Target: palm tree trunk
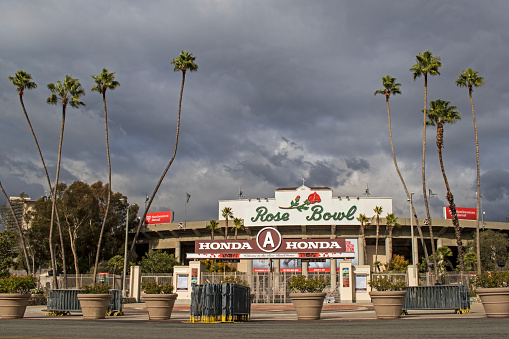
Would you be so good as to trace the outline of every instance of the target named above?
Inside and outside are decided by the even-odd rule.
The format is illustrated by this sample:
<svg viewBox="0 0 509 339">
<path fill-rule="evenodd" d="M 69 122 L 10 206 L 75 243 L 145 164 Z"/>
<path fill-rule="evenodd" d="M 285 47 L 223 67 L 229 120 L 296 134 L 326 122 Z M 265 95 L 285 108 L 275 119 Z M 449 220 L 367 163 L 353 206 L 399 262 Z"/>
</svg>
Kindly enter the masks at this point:
<svg viewBox="0 0 509 339">
<path fill-rule="evenodd" d="M 186 71 L 184 69 L 182 72 L 182 79 L 180 95 L 179 104 L 177 125 L 175 143 L 174 147 L 174 151 L 171 159 L 167 165 L 162 175 L 161 176 L 157 185 L 153 192 L 142 217 L 141 221 L 138 226 L 129 252 L 128 259 L 130 259 L 135 247 L 138 236 L 142 226 L 145 222 L 146 215 L 161 184 L 166 174 L 173 162 L 175 158 L 177 151 L 178 142 L 180 127 L 181 111 L 183 92 L 184 88 Z"/>
<path fill-rule="evenodd" d="M 51 182 L 43 156 L 36 136 L 34 131 L 23 101 L 23 93 L 20 93 L 20 103 L 34 140 L 39 156 L 41 160 L 48 184 L 49 192 L 52 192 L 52 187 Z M 62 252 L 63 269 L 64 285 L 64 289 L 66 286 L 65 284 L 66 280 L 66 265 L 65 252 L 63 249 Z M 63 238 L 61 230 L 60 222 L 58 214 L 58 209 L 56 215 L 57 226 L 59 230 L 61 246 L 63 248 Z"/>
<path fill-rule="evenodd" d="M 473 87 L 469 86 L 469 97 L 470 99 L 473 118 L 473 122 L 475 135 L 476 151 L 476 165 L 477 185 L 476 208 L 477 221 L 476 234 L 476 245 L 477 267 L 477 275 L 480 276 L 482 272 L 481 272 L 480 249 L 480 227 L 479 223 L 480 211 L 480 200 L 481 196 L 480 181 L 480 171 L 479 148 L 478 137 L 474 106 L 472 95 L 472 88 Z"/>
<path fill-rule="evenodd" d="M 378 250 L 379 232 L 379 218 L 377 214 L 376 236 L 375 253 L 375 263 L 378 262 Z"/>
<path fill-rule="evenodd" d="M 389 99 L 386 95 L 386 101 L 388 116 L 389 132 L 391 148 L 394 163 L 396 170 L 401 182 L 407 197 L 408 201 L 410 201 L 411 205 L 412 212 L 415 218 L 418 231 L 425 256 L 426 262 L 429 263 L 429 258 L 427 248 L 420 225 L 419 226 L 417 215 L 407 187 L 398 166 L 395 154 L 392 135 L 391 120 L 389 101 Z"/>
<path fill-rule="evenodd" d="M 432 221 L 430 215 L 429 206 L 427 198 L 426 182 L 425 173 L 425 160 L 426 138 L 426 129 L 427 107 L 427 73 L 424 73 L 424 84 L 425 82 L 424 91 L 424 99 L 423 122 L 423 140 L 422 163 L 422 184 L 423 196 L 425 205 L 426 215 L 428 222 L 431 244 L 433 260 L 435 277 L 437 277 L 437 268 L 436 253 L 432 225 Z"/>
<path fill-rule="evenodd" d="M 366 239 L 365 232 L 365 226 L 361 224 L 361 234 L 363 243 L 364 257 L 364 263 L 362 264 L 366 265 L 367 263 L 368 258 L 367 257 Z"/>
<path fill-rule="evenodd" d="M 389 269 L 392 260 L 393 254 L 393 230 L 394 226 L 390 226 L 389 229 L 389 254 L 388 265 L 387 269 Z"/>
<path fill-rule="evenodd" d="M 58 284 L 56 276 L 57 272 L 57 266 L 52 241 L 53 230 L 55 213 L 56 209 L 57 188 L 59 179 L 60 166 L 61 162 L 61 154 L 64 132 L 66 112 L 66 105 L 63 105 L 63 109 L 60 135 L 57 164 L 55 184 L 52 193 L 52 205 L 50 226 L 49 237 L 50 254 L 51 258 L 53 274 L 53 279 L 52 277 L 53 284 L 53 288 L 58 289 Z M 64 252 L 64 248 L 62 246 L 62 253 Z"/>
<path fill-rule="evenodd" d="M 105 138 L 107 158 L 108 168 L 108 180 L 109 186 L 108 184 L 107 202 L 100 233 L 97 248 L 94 269 L 93 273 L 94 277 L 94 281 L 97 274 L 98 267 L 102 240 L 107 219 L 110 205 L 111 197 L 111 180 L 112 182 L 111 175 L 111 168 L 109 147 L 108 130 L 108 119 L 107 114 L 106 95 L 106 91 L 102 91 L 103 97 L 104 115 L 105 123 Z"/>
<path fill-rule="evenodd" d="M 443 125 L 440 121 L 437 125 L 437 143 L 439 158 L 440 165 L 443 177 L 447 192 L 447 196 L 446 197 L 448 201 L 452 216 L 452 219 L 455 231 L 456 239 L 458 250 L 458 256 L 460 267 L 461 274 L 465 271 L 463 256 L 463 247 L 461 237 L 461 230 L 458 219 L 454 201 L 454 198 L 449 186 L 443 163 L 442 151 L 443 143 Z"/>
<path fill-rule="evenodd" d="M 13 208 L 9 198 L 6 193 L 0 181 L 0 188 L 6 200 L 6 202 L 13 216 L 19 236 L 20 246 L 21 247 L 26 266 L 27 272 L 28 274 L 32 274 L 31 268 L 28 257 L 27 250 L 25 245 L 25 241 L 23 232 Z"/>
</svg>

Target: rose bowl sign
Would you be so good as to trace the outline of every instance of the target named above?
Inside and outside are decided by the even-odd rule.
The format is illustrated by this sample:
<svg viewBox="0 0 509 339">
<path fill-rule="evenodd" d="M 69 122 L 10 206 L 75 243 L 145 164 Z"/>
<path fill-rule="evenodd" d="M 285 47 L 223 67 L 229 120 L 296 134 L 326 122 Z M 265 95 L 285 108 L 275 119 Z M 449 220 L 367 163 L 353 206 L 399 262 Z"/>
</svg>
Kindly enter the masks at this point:
<svg viewBox="0 0 509 339">
<path fill-rule="evenodd" d="M 355 254 L 352 248 L 346 246 L 345 239 L 283 239 L 278 230 L 272 227 L 267 227 L 260 230 L 255 240 L 195 240 L 195 253 L 187 253 L 187 259 L 202 259 L 207 258 L 222 259 L 246 259 L 269 258 L 353 258 Z"/>
</svg>

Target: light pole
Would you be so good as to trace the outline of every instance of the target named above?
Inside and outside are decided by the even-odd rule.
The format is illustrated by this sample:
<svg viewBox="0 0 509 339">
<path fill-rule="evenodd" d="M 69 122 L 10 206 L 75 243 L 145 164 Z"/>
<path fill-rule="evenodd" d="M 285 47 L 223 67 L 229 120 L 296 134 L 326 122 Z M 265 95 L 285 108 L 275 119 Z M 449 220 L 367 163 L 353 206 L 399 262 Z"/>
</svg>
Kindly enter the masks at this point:
<svg viewBox="0 0 509 339">
<path fill-rule="evenodd" d="M 123 269 L 122 286 L 122 296 L 127 298 L 126 293 L 126 279 L 127 261 L 128 241 L 128 235 L 129 215 L 129 210 L 131 205 L 129 204 L 127 205 L 126 222 L 125 240 L 124 261 Z"/>
</svg>

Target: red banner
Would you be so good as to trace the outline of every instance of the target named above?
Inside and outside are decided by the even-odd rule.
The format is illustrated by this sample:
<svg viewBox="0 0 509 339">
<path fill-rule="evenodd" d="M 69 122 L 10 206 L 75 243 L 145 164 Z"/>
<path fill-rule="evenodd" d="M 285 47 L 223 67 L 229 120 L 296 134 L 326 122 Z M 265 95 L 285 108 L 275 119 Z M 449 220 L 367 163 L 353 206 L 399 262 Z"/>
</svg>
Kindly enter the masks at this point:
<svg viewBox="0 0 509 339">
<path fill-rule="evenodd" d="M 171 223 L 173 220 L 173 212 L 171 211 L 167 211 L 165 212 L 147 213 L 146 217 L 145 224 L 152 224 Z"/>
<path fill-rule="evenodd" d="M 470 208 L 456 207 L 456 211 L 457 213 L 458 219 L 469 220 L 477 220 L 477 212 L 476 208 Z M 449 207 L 445 207 L 445 219 L 452 219 L 452 215 Z"/>
</svg>

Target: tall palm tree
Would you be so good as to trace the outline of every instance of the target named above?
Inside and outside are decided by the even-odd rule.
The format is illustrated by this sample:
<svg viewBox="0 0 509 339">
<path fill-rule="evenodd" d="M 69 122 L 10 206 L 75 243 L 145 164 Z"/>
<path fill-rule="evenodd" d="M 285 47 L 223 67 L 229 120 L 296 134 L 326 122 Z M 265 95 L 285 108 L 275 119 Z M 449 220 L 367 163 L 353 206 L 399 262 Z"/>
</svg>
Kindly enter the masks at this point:
<svg viewBox="0 0 509 339">
<path fill-rule="evenodd" d="M 427 52 L 417 54 L 416 59 L 417 63 L 410 68 L 410 71 L 413 72 L 413 77 L 414 81 L 419 77 L 424 76 L 424 99 L 423 122 L 423 133 L 422 168 L 422 189 L 425 206 L 427 220 L 429 228 L 431 242 L 432 254 L 434 262 L 435 277 L 437 273 L 437 265 L 436 260 L 434 238 L 432 224 L 427 197 L 425 170 L 425 160 L 426 138 L 427 103 L 427 87 L 428 75 L 434 76 L 435 75 L 440 75 L 439 68 L 443 67 L 440 61 L 440 57 L 434 57 L 430 51 L 425 51 Z"/>
<path fill-rule="evenodd" d="M 0 181 L 0 188 L 3 194 L 10 211 L 11 211 L 19 236 L 20 245 L 23 255 L 27 269 L 27 274 L 32 274 L 31 267 L 29 261 L 28 255 L 23 232 L 22 228 L 20 224 L 13 208 L 11 202 L 4 189 Z"/>
<path fill-rule="evenodd" d="M 385 95 L 387 108 L 388 120 L 390 142 L 393 159 L 394 164 L 397 172 L 407 197 L 408 201 L 410 201 L 412 212 L 416 221 L 416 225 L 418 230 L 422 246 L 424 251 L 426 262 L 429 262 L 427 247 L 424 239 L 421 227 L 418 221 L 417 215 L 411 198 L 408 190 L 397 163 L 394 148 L 392 134 L 390 109 L 389 100 L 391 95 L 401 94 L 400 88 L 401 84 L 396 82 L 396 78 L 391 77 L 389 74 L 382 78 L 382 83 L 384 88 L 374 92 L 374 95 L 381 94 Z M 388 259 L 392 261 L 392 256 Z"/>
<path fill-rule="evenodd" d="M 357 218 L 361 225 L 360 226 L 362 240 L 363 244 L 364 254 L 364 261 L 363 265 L 367 263 L 367 255 L 366 240 L 365 231 L 367 227 L 369 227 L 371 218 L 370 220 L 365 214 L 360 214 Z"/>
<path fill-rule="evenodd" d="M 444 128 L 444 124 L 452 124 L 460 120 L 460 112 L 456 110 L 456 106 L 449 106 L 450 102 L 438 99 L 438 100 L 430 102 L 430 109 L 427 113 L 429 120 L 427 121 L 428 125 L 435 126 L 437 127 L 436 136 L 436 143 L 438 150 L 439 161 L 447 193 L 446 197 L 448 201 L 452 216 L 452 221 L 454 226 L 458 250 L 458 255 L 461 272 L 464 272 L 463 247 L 461 237 L 461 231 L 454 201 L 454 198 L 449 185 L 445 171 L 443 161 L 442 150 L 444 142 L 443 138 Z"/>
<path fill-rule="evenodd" d="M 480 258 L 480 228 L 479 224 L 481 191 L 480 186 L 480 172 L 479 151 L 479 147 L 477 129 L 475 113 L 473 99 L 472 95 L 473 87 L 481 87 L 484 83 L 484 78 L 479 76 L 477 71 L 472 70 L 471 68 L 466 68 L 468 69 L 464 70 L 456 81 L 456 85 L 460 87 L 467 87 L 470 100 L 473 119 L 474 131 L 475 135 L 476 153 L 476 163 L 477 185 L 476 209 L 477 213 L 476 242 L 477 258 Z M 480 260 L 477 260 L 477 274 L 480 275 L 481 273 L 481 264 Z"/>
<path fill-rule="evenodd" d="M 179 57 L 173 59 L 170 63 L 174 65 L 174 72 L 182 72 L 182 78 L 180 94 L 177 124 L 176 135 L 173 155 L 160 178 L 158 183 L 151 196 L 147 204 L 142 218 L 142 222 L 139 223 L 129 252 L 128 258 L 130 258 L 134 250 L 137 238 L 142 226 L 145 222 L 146 216 L 156 194 L 166 174 L 173 162 L 175 158 L 177 150 L 180 127 L 180 123 L 182 102 L 185 79 L 187 71 L 194 72 L 198 70 L 198 67 L 195 62 L 196 57 L 194 57 L 192 53 L 185 51 L 181 51 Z"/>
<path fill-rule="evenodd" d="M 228 231 L 228 220 L 232 218 L 233 218 L 233 212 L 231 207 L 225 207 L 221 212 L 223 217 L 225 218 L 225 226 L 224 230 L 225 230 L 224 238 L 227 239 Z"/>
<path fill-rule="evenodd" d="M 379 238 L 380 220 L 380 214 L 381 214 L 383 210 L 381 206 L 375 206 L 374 210 L 376 219 L 376 235 L 375 254 L 375 264 L 378 260 L 377 261 L 378 252 L 378 242 Z"/>
<path fill-rule="evenodd" d="M 21 106 L 28 124 L 36 146 L 46 177 L 48 185 L 49 192 L 52 192 L 52 187 L 50 178 L 47 169 L 39 144 L 29 117 L 24 104 L 23 98 L 25 89 L 29 90 L 37 88 L 36 83 L 32 81 L 32 76 L 25 71 L 19 70 L 14 77 L 8 76 L 9 80 L 17 87 L 18 92 Z M 60 242 L 63 249 L 63 237 L 59 217 L 57 212 L 56 215 L 56 219 L 57 225 L 59 232 L 60 238 Z M 64 264 L 63 267 L 64 285 L 65 289 L 66 277 L 66 265 Z M 62 251 L 62 259 L 63 263 L 66 262 L 65 257 L 65 251 Z"/>
<path fill-rule="evenodd" d="M 56 200 L 57 196 L 56 188 L 58 184 L 61 160 L 61 154 L 64 132 L 67 104 L 74 108 L 78 108 L 85 105 L 80 98 L 86 94 L 78 79 L 74 79 L 71 75 L 66 75 L 64 82 L 49 83 L 47 86 L 51 93 L 46 102 L 49 104 L 57 105 L 59 100 L 62 105 L 62 116 L 57 163 L 56 176 L 54 183 L 55 189 L 52 190 L 52 208 L 50 224 L 49 239 L 50 254 L 52 263 L 53 277 L 53 284 L 54 288 L 57 288 L 56 270 L 57 269 L 56 260 L 53 251 L 52 240 L 52 236 L 56 206 Z M 64 250 L 62 246 L 62 252 Z"/>
<path fill-rule="evenodd" d="M 386 215 L 386 225 L 388 230 L 389 246 L 389 252 L 388 267 L 390 267 L 393 255 L 393 231 L 395 227 L 399 227 L 400 225 L 397 221 L 398 218 L 395 215 L 395 213 L 391 213 Z"/>
<path fill-rule="evenodd" d="M 214 234 L 219 228 L 219 223 L 216 221 L 218 220 L 211 219 L 207 225 L 206 224 L 206 228 L 210 230 L 211 234 L 211 240 L 214 240 Z"/>
<path fill-rule="evenodd" d="M 107 158 L 108 168 L 108 184 L 109 182 L 108 190 L 106 208 L 104 214 L 100 233 L 97 247 L 96 256 L 93 275 L 96 277 L 98 268 L 101 245 L 102 240 L 110 206 L 112 186 L 111 173 L 111 168 L 109 147 L 108 128 L 107 106 L 106 101 L 106 90 L 114 90 L 121 84 L 114 80 L 116 72 L 110 73 L 105 67 L 99 75 L 91 75 L 96 84 L 91 90 L 92 92 L 96 91 L 102 94 L 104 112 L 105 128 L 105 138 Z"/>
<path fill-rule="evenodd" d="M 243 219 L 239 218 L 234 218 L 233 223 L 234 221 L 234 228 L 233 226 L 235 233 L 234 239 L 237 240 L 238 230 L 240 229 L 244 229 L 244 226 Z"/>
</svg>

